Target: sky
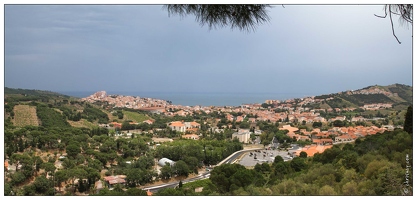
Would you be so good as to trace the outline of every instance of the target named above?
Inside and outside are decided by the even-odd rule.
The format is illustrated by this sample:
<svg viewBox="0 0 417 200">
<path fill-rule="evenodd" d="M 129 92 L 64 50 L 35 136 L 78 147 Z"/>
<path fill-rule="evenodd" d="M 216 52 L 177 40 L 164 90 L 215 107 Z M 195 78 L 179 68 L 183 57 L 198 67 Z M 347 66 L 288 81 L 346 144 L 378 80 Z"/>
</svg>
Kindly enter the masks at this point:
<svg viewBox="0 0 417 200">
<path fill-rule="evenodd" d="M 207 25 L 201 26 L 192 15 L 181 17 L 177 15 L 169 15 L 162 5 L 4 5 L 4 86 L 12 88 L 35 89 L 60 92 L 69 91 L 171 92 L 232 93 L 299 93 L 317 95 L 359 89 L 372 85 L 389 85 L 398 83 L 412 86 L 412 26 L 401 25 L 397 17 L 393 19 L 395 32 L 401 44 L 393 36 L 389 19 L 378 18 L 373 14 L 384 15 L 383 5 L 363 5 L 359 4 L 333 5 L 326 4 L 312 5 L 275 5 L 267 9 L 270 18 L 269 22 L 258 26 L 252 33 L 226 27 L 209 30 Z"/>
</svg>

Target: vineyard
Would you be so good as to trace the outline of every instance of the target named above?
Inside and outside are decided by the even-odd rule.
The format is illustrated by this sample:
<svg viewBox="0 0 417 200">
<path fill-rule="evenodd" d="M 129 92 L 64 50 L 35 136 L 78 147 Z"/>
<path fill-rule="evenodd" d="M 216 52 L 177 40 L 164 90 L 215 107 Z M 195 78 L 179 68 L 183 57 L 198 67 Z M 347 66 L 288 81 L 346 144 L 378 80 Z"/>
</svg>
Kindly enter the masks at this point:
<svg viewBox="0 0 417 200">
<path fill-rule="evenodd" d="M 14 107 L 14 111 L 15 115 L 13 120 L 12 121 L 15 126 L 21 127 L 29 125 L 33 126 L 37 126 L 39 125 L 39 121 L 36 112 L 36 108 L 35 106 L 23 105 L 17 105 Z"/>
</svg>

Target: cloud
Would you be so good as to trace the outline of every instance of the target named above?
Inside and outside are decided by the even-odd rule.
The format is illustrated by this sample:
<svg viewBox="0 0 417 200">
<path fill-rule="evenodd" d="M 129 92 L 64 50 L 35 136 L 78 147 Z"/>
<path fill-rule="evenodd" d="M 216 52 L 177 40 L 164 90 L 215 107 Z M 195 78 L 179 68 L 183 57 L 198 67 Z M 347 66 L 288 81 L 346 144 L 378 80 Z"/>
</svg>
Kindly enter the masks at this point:
<svg viewBox="0 0 417 200">
<path fill-rule="evenodd" d="M 288 5 L 283 8 L 279 6 L 270 9 L 271 22 L 258 27 L 252 34 L 226 28 L 209 30 L 207 26 L 201 27 L 193 16 L 182 17 L 169 15 L 160 5 L 53 5 L 7 5 L 5 11 L 5 86 L 25 88 L 36 85 L 41 89 L 61 91 L 93 90 L 126 91 L 182 91 L 196 92 L 200 91 L 217 92 L 243 91 L 248 92 L 297 92 L 301 93 L 330 91 L 337 92 L 342 90 L 359 88 L 374 84 L 390 84 L 398 82 L 411 85 L 412 54 L 411 31 L 404 28 L 398 28 L 396 34 L 403 42 L 400 46 L 392 35 L 389 21 L 373 16 L 382 10 L 382 6 L 376 5 L 325 6 L 321 5 L 311 6 Z M 29 78 L 16 80 L 20 75 Z"/>
</svg>

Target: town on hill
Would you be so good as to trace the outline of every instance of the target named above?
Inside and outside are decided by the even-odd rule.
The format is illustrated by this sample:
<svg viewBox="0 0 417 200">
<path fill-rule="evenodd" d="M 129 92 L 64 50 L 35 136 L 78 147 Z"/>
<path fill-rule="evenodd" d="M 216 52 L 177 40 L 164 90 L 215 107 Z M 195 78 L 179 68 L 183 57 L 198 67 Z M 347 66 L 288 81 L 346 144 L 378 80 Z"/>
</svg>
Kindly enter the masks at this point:
<svg viewBox="0 0 417 200">
<path fill-rule="evenodd" d="M 412 87 L 399 84 L 385 86 L 370 86 L 359 90 L 284 100 L 266 100 L 262 103 L 244 104 L 237 106 L 190 106 L 174 105 L 169 101 L 151 98 L 117 95 L 108 95 L 104 90 L 81 99 L 44 91 L 5 88 L 5 119 L 4 132 L 5 162 L 5 195 L 126 195 L 130 196 L 145 195 L 317 195 L 409 195 L 411 191 L 409 177 L 411 170 L 407 158 L 412 157 Z M 167 183 L 173 183 L 172 187 L 159 186 Z M 283 188 L 287 184 L 289 190 Z"/>
</svg>

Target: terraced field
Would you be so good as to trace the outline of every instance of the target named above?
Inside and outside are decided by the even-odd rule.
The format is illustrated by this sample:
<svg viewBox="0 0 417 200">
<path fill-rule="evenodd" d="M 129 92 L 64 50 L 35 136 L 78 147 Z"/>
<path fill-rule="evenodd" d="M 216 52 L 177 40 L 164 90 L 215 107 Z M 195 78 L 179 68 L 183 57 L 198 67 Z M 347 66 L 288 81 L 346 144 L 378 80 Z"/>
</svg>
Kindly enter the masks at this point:
<svg viewBox="0 0 417 200">
<path fill-rule="evenodd" d="M 23 127 L 24 126 L 30 125 L 35 126 L 39 126 L 39 121 L 36 112 L 36 108 L 35 106 L 23 105 L 16 105 L 13 110 L 15 114 L 14 118 L 12 121 L 15 126 Z"/>
</svg>

